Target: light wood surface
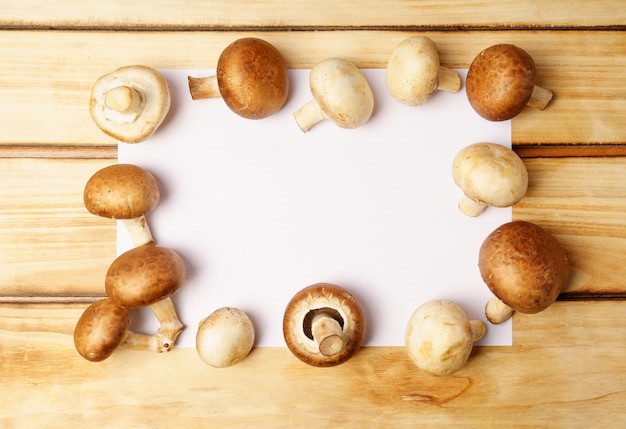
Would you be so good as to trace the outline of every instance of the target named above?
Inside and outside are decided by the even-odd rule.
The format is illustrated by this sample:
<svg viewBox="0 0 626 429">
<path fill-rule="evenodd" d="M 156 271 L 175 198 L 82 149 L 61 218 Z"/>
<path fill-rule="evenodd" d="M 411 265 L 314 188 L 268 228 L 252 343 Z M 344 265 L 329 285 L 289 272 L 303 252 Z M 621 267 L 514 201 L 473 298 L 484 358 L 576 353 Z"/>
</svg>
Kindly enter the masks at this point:
<svg viewBox="0 0 626 429">
<path fill-rule="evenodd" d="M 0 407 L 0 428 L 47 428 L 92 426 L 106 428 L 214 427 L 257 428 L 338 427 L 342 428 L 475 427 L 614 428 L 626 425 L 626 280 L 626 124 L 626 8 L 622 1 L 422 1 L 310 2 L 264 1 L 134 1 L 120 7 L 120 2 L 66 0 L 57 2 L 4 0 L 0 9 L 0 304 L 0 386 L 5 395 Z M 79 357 L 72 344 L 73 327 L 86 305 L 104 294 L 103 277 L 115 254 L 115 223 L 89 214 L 81 203 L 84 184 L 93 172 L 116 161 L 116 143 L 102 133 L 90 120 L 87 104 L 91 84 L 101 75 L 123 65 L 143 64 L 159 68 L 214 68 L 222 48 L 242 35 L 263 37 L 281 49 L 290 68 L 308 68 L 327 56 L 342 56 L 362 67 L 384 67 L 394 46 L 410 34 L 426 34 L 437 43 L 444 66 L 466 68 L 477 53 L 494 43 L 514 43 L 526 49 L 536 61 L 540 84 L 553 90 L 557 96 L 545 112 L 526 111 L 513 120 L 513 144 L 529 169 L 529 194 L 513 208 L 513 218 L 533 221 L 551 230 L 563 244 L 574 269 L 559 302 L 538 315 L 513 315 L 513 347 L 476 347 L 467 365 L 454 375 L 440 378 L 426 375 L 411 364 L 402 348 L 363 348 L 353 359 L 333 369 L 306 367 L 284 348 L 255 348 L 249 357 L 235 367 L 218 370 L 203 364 L 192 349 L 175 349 L 165 355 L 119 349 L 106 361 L 92 364 Z"/>
</svg>

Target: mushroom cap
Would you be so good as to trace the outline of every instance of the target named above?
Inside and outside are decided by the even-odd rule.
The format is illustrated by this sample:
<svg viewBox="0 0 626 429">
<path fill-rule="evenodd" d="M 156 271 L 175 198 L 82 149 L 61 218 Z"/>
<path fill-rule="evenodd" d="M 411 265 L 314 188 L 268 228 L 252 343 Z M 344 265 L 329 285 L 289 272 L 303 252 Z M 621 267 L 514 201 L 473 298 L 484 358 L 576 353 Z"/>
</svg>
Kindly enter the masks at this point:
<svg viewBox="0 0 626 429">
<path fill-rule="evenodd" d="M 356 128 L 367 122 L 373 113 L 374 103 L 373 94 L 368 82 L 363 74 L 353 63 L 341 58 L 328 58 L 315 65 L 311 70 L 309 77 L 310 88 L 313 96 L 325 116 L 333 121 L 337 126 L 349 129 Z"/>
<path fill-rule="evenodd" d="M 89 305 L 85 310 L 76 324 L 73 336 L 75 348 L 82 357 L 93 362 L 98 362 L 104 360 L 110 356 L 123 340 L 130 327 L 132 316 L 131 310 L 121 307 L 108 298 L 104 298 Z"/>
<path fill-rule="evenodd" d="M 472 62 L 468 70 L 466 81 L 466 93 L 470 104 L 479 115 L 488 120 L 495 121 L 501 121 L 511 119 L 522 111 L 531 97 L 535 84 L 535 65 L 533 60 L 527 52 L 513 44 L 498 44 L 483 50 Z"/>
<path fill-rule="evenodd" d="M 354 296 L 340 286 L 328 283 L 317 283 L 304 288 L 294 295 L 286 307 L 283 320 L 283 333 L 287 346 L 296 357 L 307 364 L 318 367 L 326 367 L 338 365 L 346 361 L 361 347 L 364 337 L 366 324 L 364 314 L 360 304 Z M 342 328 L 344 343 L 344 347 L 342 351 L 332 356 L 326 356 L 321 353 L 318 345 L 313 338 L 310 324 L 314 316 L 319 310 L 333 312 Z"/>
<path fill-rule="evenodd" d="M 454 183 L 461 189 L 468 198 L 483 204 L 496 207 L 509 207 L 521 200 L 526 195 L 528 184 L 528 172 L 521 158 L 512 150 L 507 147 L 494 143 L 482 142 L 469 145 L 459 151 L 453 160 L 452 173 Z"/>
<path fill-rule="evenodd" d="M 482 244 L 479 253 L 479 270 L 484 281 L 495 296 L 507 305 L 517 311 L 530 314 L 539 312 L 550 306 L 557 298 L 569 275 L 569 264 L 566 254 L 555 237 L 544 229 L 533 223 L 525 221 L 514 221 L 502 225 L 489 234 Z"/>
<path fill-rule="evenodd" d="M 413 36 L 402 41 L 393 51 L 386 70 L 386 84 L 391 95 L 397 100 L 405 104 L 412 106 L 420 105 L 429 99 L 438 86 L 439 80 L 440 58 L 435 44 L 430 38 L 423 36 Z"/>
<path fill-rule="evenodd" d="M 97 171 L 86 183 L 83 195 L 84 205 L 90 213 L 104 217 L 116 219 L 134 219 L 148 213 L 155 208 L 160 199 L 160 193 L 157 181 L 150 172 L 138 166 L 130 164 L 115 164 Z"/>
<path fill-rule="evenodd" d="M 224 101 L 231 110 L 241 116 L 248 119 L 261 119 L 269 116 L 277 111 L 285 104 L 289 91 L 289 78 L 286 63 L 280 52 L 270 43 L 262 39 L 247 37 L 235 41 L 225 48 L 218 59 L 217 68 L 217 79 L 220 93 Z"/>
<path fill-rule="evenodd" d="M 473 348 L 473 338 L 470 323 L 466 314 L 461 307 L 450 301 L 442 299 L 425 302 L 415 310 L 409 320 L 405 334 L 405 343 L 408 355 L 417 367 L 430 374 L 440 376 L 452 374 L 461 368 L 467 361 Z"/>
<path fill-rule="evenodd" d="M 253 324 L 245 312 L 233 307 L 221 307 L 199 322 L 196 338 L 196 346 L 197 352 L 202 361 L 211 366 L 218 368 L 228 367 L 237 364 L 247 356 L 251 350 L 255 339 L 255 332 Z"/>
<path fill-rule="evenodd" d="M 111 264 L 106 274 L 105 283 L 106 294 L 118 305 L 128 308 L 137 308 L 151 305 L 169 297 L 181 288 L 188 275 L 184 263 L 177 253 L 168 248 L 150 243 L 129 250 L 118 256 Z"/>
<path fill-rule="evenodd" d="M 93 120 L 104 133 L 122 142 L 129 143 L 137 143 L 145 140 L 152 135 L 164 120 L 169 110 L 171 102 L 169 87 L 167 81 L 161 73 L 151 67 L 140 65 L 133 65 L 120 68 L 99 78 L 92 87 L 90 99 L 90 113 Z M 126 115 L 109 108 L 105 103 L 105 95 L 109 90 L 122 86 L 126 86 L 137 91 L 141 97 L 142 111 L 137 115 Z"/>
</svg>

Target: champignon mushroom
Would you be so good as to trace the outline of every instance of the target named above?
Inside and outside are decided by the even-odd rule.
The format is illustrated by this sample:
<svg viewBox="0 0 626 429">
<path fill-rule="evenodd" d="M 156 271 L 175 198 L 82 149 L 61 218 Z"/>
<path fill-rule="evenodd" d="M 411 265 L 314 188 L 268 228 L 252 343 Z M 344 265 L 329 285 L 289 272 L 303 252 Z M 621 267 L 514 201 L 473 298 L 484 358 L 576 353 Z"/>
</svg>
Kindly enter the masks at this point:
<svg viewBox="0 0 626 429">
<path fill-rule="evenodd" d="M 372 91 L 365 77 L 353 63 L 341 58 L 329 58 L 315 65 L 311 70 L 309 78 L 310 89 L 314 98 L 294 113 L 294 118 L 301 130 L 305 132 L 322 120 L 329 119 L 342 128 L 352 129 L 359 127 L 368 121 L 373 112 L 374 100 Z"/>
<path fill-rule="evenodd" d="M 160 191 L 156 180 L 150 172 L 138 166 L 130 164 L 115 164 L 97 171 L 86 183 L 83 196 L 84 204 L 90 213 L 103 217 L 121 220 L 128 230 L 136 247 L 153 241 L 152 236 L 145 215 L 155 208 L 160 199 Z"/>
<path fill-rule="evenodd" d="M 495 143 L 483 142 L 469 145 L 458 152 L 453 161 L 452 172 L 454 183 L 463 191 L 464 195 L 459 203 L 459 209 L 468 216 L 479 216 L 487 206 L 500 207 L 511 207 L 525 196 L 528 185 L 528 173 L 524 163 L 516 153 L 507 147 Z"/>
<path fill-rule="evenodd" d="M 116 304 L 108 298 L 104 298 L 97 301 L 88 306 L 82 314 L 75 327 L 73 338 L 75 347 L 79 354 L 87 360 L 94 362 L 102 361 L 108 358 L 122 342 L 129 331 L 132 318 L 132 314 L 131 310 L 120 306 Z"/>
<path fill-rule="evenodd" d="M 132 309 L 149 306 L 161 324 L 156 336 L 157 340 L 156 351 L 167 351 L 172 348 L 178 336 L 184 327 L 177 315 L 172 301 L 170 297 L 181 288 L 187 276 L 185 264 L 177 253 L 170 249 L 153 243 L 149 243 L 129 250 L 117 257 L 110 266 L 106 274 L 105 283 L 105 290 L 112 301 L 122 307 Z"/>
<path fill-rule="evenodd" d="M 459 370 L 467 361 L 473 348 L 473 343 L 483 338 L 486 332 L 486 325 L 480 320 L 469 320 L 466 314 L 460 306 L 448 300 L 438 299 L 424 303 L 416 309 L 409 320 L 405 334 L 405 342 L 407 353 L 416 366 L 427 373 L 438 376 L 449 375 Z"/>
<path fill-rule="evenodd" d="M 92 87 L 90 99 L 90 113 L 93 120 L 104 133 L 122 142 L 129 143 L 136 143 L 144 141 L 154 133 L 164 120 L 169 110 L 171 101 L 169 88 L 167 81 L 162 74 L 153 68 L 141 65 L 135 65 L 122 67 L 99 78 Z"/>
<path fill-rule="evenodd" d="M 393 51 L 386 70 L 386 84 L 391 95 L 400 102 L 411 106 L 417 106 L 427 101 L 436 90 L 443 90 L 455 93 L 461 89 L 461 80 L 457 71 L 441 66 L 437 48 L 433 40 L 424 36 L 412 36 L 401 42 Z"/>
<path fill-rule="evenodd" d="M 486 306 L 486 317 L 491 323 L 498 324 L 510 318 L 513 311 L 532 314 L 542 311 L 550 306 L 557 298 L 567 280 L 569 273 L 569 263 L 565 253 L 557 239 L 546 230 L 533 223 L 525 221 L 513 221 L 500 226 L 487 236 L 481 246 L 479 254 L 479 269 L 483 280 L 495 296 Z"/>
<path fill-rule="evenodd" d="M 196 338 L 196 350 L 202 361 L 211 366 L 221 368 L 232 366 L 238 363 L 248 355 L 252 348 L 255 338 L 254 326 L 246 313 L 239 309 L 231 307 L 221 307 L 199 322 Z"/>
<path fill-rule="evenodd" d="M 291 299 L 286 308 L 283 319 L 283 335 L 289 349 L 300 360 L 312 366 L 321 367 L 335 366 L 348 360 L 360 349 L 365 333 L 365 318 L 360 304 L 354 296 L 340 286 L 328 283 L 316 283 L 301 290 Z"/>
<path fill-rule="evenodd" d="M 193 100 L 208 98 L 222 97 L 227 106 L 238 115 L 248 119 L 260 119 L 265 118 L 280 110 L 286 101 L 289 91 L 289 78 L 286 63 L 280 52 L 270 43 L 261 39 L 250 37 L 245 37 L 235 41 L 225 48 L 218 59 L 216 75 L 207 77 L 196 78 L 189 76 L 188 80 L 191 96 Z"/>
<path fill-rule="evenodd" d="M 535 64 L 531 56 L 523 49 L 511 44 L 497 44 L 482 51 L 472 62 L 468 70 L 466 81 L 466 93 L 470 104 L 477 113 L 484 118 L 491 121 L 501 121 L 510 119 L 516 116 L 527 106 L 541 110 L 545 109 L 553 97 L 552 91 L 537 86 Z"/>
</svg>

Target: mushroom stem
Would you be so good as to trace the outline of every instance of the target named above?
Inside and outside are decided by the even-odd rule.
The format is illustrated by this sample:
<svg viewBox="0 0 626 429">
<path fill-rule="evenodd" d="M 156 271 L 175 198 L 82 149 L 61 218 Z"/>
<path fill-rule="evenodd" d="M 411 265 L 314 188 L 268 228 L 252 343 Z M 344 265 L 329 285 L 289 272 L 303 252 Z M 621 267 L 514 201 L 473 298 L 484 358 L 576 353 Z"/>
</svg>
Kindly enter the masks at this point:
<svg viewBox="0 0 626 429">
<path fill-rule="evenodd" d="M 320 312 L 313 317 L 311 324 L 311 329 L 313 337 L 318 345 L 320 353 L 326 356 L 333 356 L 339 353 L 344 348 L 343 332 L 339 322 L 326 312 Z"/>
<path fill-rule="evenodd" d="M 294 119 L 302 131 L 306 132 L 316 124 L 322 120 L 327 119 L 316 100 L 312 98 L 308 103 L 303 106 L 293 114 Z"/>
<path fill-rule="evenodd" d="M 113 88 L 107 91 L 104 96 L 104 103 L 107 108 L 111 109 L 123 114 L 137 116 L 143 111 L 143 98 L 140 92 L 129 86 L 122 85 Z"/>
<path fill-rule="evenodd" d="M 150 335 L 138 333 L 131 331 L 127 331 L 126 335 L 120 345 L 122 347 L 133 350 L 148 351 L 164 351 L 162 345 L 158 344 L 158 339 L 156 335 Z"/>
<path fill-rule="evenodd" d="M 152 335 L 145 334 L 128 331 L 120 345 L 120 346 L 128 349 L 145 351 L 166 352 L 171 350 L 178 336 L 182 331 L 184 326 L 180 321 L 176 313 L 172 302 L 169 297 L 159 302 L 151 305 L 150 308 L 160 322 L 160 326 L 156 334 Z"/>
<path fill-rule="evenodd" d="M 461 87 L 461 80 L 459 74 L 454 70 L 446 67 L 440 66 L 439 71 L 439 79 L 437 89 L 455 93 L 459 91 Z"/>
<path fill-rule="evenodd" d="M 486 327 L 485 323 L 481 320 L 470 320 L 469 322 L 471 333 L 473 343 L 479 341 L 484 337 L 486 333 Z"/>
<path fill-rule="evenodd" d="M 459 202 L 458 206 L 461 211 L 465 214 L 472 217 L 476 217 L 482 213 L 486 209 L 487 205 L 481 202 L 473 200 L 466 196 L 463 196 Z"/>
<path fill-rule="evenodd" d="M 196 78 L 188 76 L 188 83 L 192 99 L 194 100 L 210 98 L 216 98 L 221 97 L 217 78 L 216 74 L 208 77 Z"/>
<path fill-rule="evenodd" d="M 533 91 L 529 100 L 526 106 L 540 110 L 544 110 L 551 101 L 553 96 L 553 92 L 547 89 L 534 85 Z"/>
<path fill-rule="evenodd" d="M 493 324 L 499 324 L 504 322 L 509 319 L 512 315 L 514 311 L 511 307 L 506 304 L 496 297 L 495 296 L 485 305 L 485 314 L 488 320 Z"/>
<path fill-rule="evenodd" d="M 149 306 L 161 325 L 157 331 L 156 336 L 159 342 L 160 349 L 159 352 L 172 350 L 177 338 L 184 328 L 184 326 L 178 317 L 174 306 L 172 300 L 168 297 Z"/>
<path fill-rule="evenodd" d="M 135 247 L 138 247 L 150 243 L 154 241 L 149 226 L 145 217 L 145 214 L 136 218 L 130 219 L 122 219 L 122 223 L 124 224 L 130 235 L 132 240 Z"/>
</svg>

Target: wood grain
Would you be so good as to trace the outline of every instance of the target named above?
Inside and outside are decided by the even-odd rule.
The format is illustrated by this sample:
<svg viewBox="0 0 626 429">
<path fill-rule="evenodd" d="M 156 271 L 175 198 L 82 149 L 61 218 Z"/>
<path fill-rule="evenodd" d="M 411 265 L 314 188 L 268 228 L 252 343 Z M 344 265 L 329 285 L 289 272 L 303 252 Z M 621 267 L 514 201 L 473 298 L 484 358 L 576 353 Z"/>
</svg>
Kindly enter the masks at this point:
<svg viewBox="0 0 626 429">
<path fill-rule="evenodd" d="M 115 161 L 110 159 L 91 159 L 0 158 L 0 169 L 12 172 L 0 185 L 0 200 L 4 202 L 0 210 L 0 266 L 0 300 L 32 300 L 38 297 L 73 300 L 80 296 L 102 296 L 104 275 L 115 254 L 115 222 L 88 214 L 82 202 L 83 185 L 95 171 Z M 563 245 L 574 268 L 572 276 L 563 297 L 571 299 L 596 296 L 613 297 L 626 297 L 626 286 L 620 269 L 626 252 L 626 181 L 622 180 L 626 169 L 626 157 L 577 157 L 573 158 L 525 158 L 530 180 L 527 196 L 513 208 L 513 218 L 532 221 L 545 227 L 556 235 Z"/>
<path fill-rule="evenodd" d="M 604 28 L 625 25 L 626 13 L 620 1 L 610 0 L 593 1 L 570 0 L 565 8 L 560 0 L 531 0 L 522 2 L 511 0 L 488 2 L 478 0 L 418 1 L 392 0 L 384 2 L 383 8 L 378 1 L 340 2 L 329 0 L 319 0 L 311 2 L 272 1 L 218 1 L 186 0 L 183 8 L 177 0 L 142 0 L 122 3 L 91 0 L 65 0 L 61 4 L 40 0 L 25 2 L 18 0 L 4 0 L 0 25 L 15 28 L 34 27 L 91 28 L 179 29 L 264 28 L 311 28 L 373 27 L 394 28 L 400 27 L 461 29 L 478 27 L 491 28 L 560 28 L 583 27 Z"/>
<path fill-rule="evenodd" d="M 438 378 L 421 372 L 408 360 L 403 348 L 364 348 L 352 359 L 337 367 L 324 369 L 309 367 L 292 356 L 286 348 L 256 348 L 244 361 L 230 368 L 214 369 L 202 363 L 193 349 L 177 349 L 163 355 L 119 349 L 106 361 L 93 364 L 80 358 L 73 348 L 71 332 L 85 305 L 0 305 L 0 370 L 3 388 L 11 394 L 11 400 L 0 403 L 0 426 L 10 428 L 42 428 L 82 426 L 86 423 L 96 427 L 134 428 L 183 427 L 291 428 L 296 427 L 384 428 L 447 427 L 526 427 L 530 428 L 621 427 L 626 421 L 625 352 L 626 320 L 621 303 L 600 301 L 591 306 L 586 303 L 559 303 L 536 315 L 514 315 L 514 347 L 476 347 L 466 366 L 452 376 Z M 611 329 L 606 329 L 606 319 L 612 320 Z"/>
<path fill-rule="evenodd" d="M 0 257 L 0 296 L 21 298 L 71 296 L 83 295 L 90 296 L 102 294 L 104 276 L 109 265 L 115 256 L 115 222 L 89 214 L 84 207 L 82 197 L 84 185 L 90 176 L 99 169 L 114 162 L 110 160 L 87 160 L 0 158 L 0 170 L 5 173 L 0 183 Z"/>
<path fill-rule="evenodd" d="M 0 405 L 0 428 L 110 427 L 115 428 L 197 427 L 278 428 L 308 427 L 377 428 L 451 427 L 604 428 L 626 426 L 626 324 L 623 256 L 626 250 L 626 127 L 623 120 L 626 109 L 626 9 L 622 0 L 543 0 L 486 2 L 478 0 L 404 0 L 349 2 L 322 0 L 311 2 L 214 0 L 106 2 L 92 0 L 34 1 L 2 0 L 0 26 L 0 246 L 0 386 L 5 396 Z M 540 85 L 554 90 L 556 97 L 545 112 L 526 111 L 512 121 L 514 148 L 525 157 L 531 180 L 528 194 L 513 210 L 514 218 L 535 221 L 558 235 L 575 269 L 561 300 L 540 314 L 513 316 L 513 347 L 476 347 L 467 365 L 451 377 L 437 378 L 422 373 L 409 362 L 402 348 L 363 348 L 354 358 L 337 368 L 310 368 L 293 357 L 286 348 L 255 348 L 249 357 L 235 367 L 217 370 L 203 364 L 192 349 L 178 349 L 164 355 L 118 349 L 109 360 L 95 365 L 80 358 L 73 348 L 72 331 L 85 306 L 103 293 L 102 280 L 115 252 L 115 222 L 89 215 L 82 205 L 82 186 L 94 171 L 116 161 L 116 144 L 93 124 L 87 110 L 90 87 L 99 76 L 123 65 L 144 64 L 158 68 L 214 68 L 221 50 L 239 36 L 261 36 L 279 47 L 291 68 L 309 68 L 327 56 L 342 56 L 362 67 L 383 68 L 395 45 L 413 33 L 427 35 L 437 43 L 444 66 L 466 68 L 481 50 L 495 43 L 514 43 L 526 49 L 536 61 Z"/>
<path fill-rule="evenodd" d="M 5 82 L 0 88 L 0 146 L 32 145 L 37 144 L 86 146 L 115 145 L 114 141 L 99 130 L 90 118 L 87 106 L 91 87 L 97 78 L 123 65 L 143 64 L 158 68 L 214 68 L 222 49 L 243 34 L 234 32 L 123 32 L 39 31 L 0 31 L 0 81 Z M 518 145 L 623 145 L 626 140 L 626 128 L 623 124 L 623 113 L 626 109 L 626 93 L 623 86 L 616 83 L 626 81 L 626 31 L 590 31 L 469 31 L 465 32 L 443 31 L 422 33 L 433 38 L 439 47 L 443 65 L 465 69 L 481 50 L 495 43 L 514 43 L 524 48 L 534 57 L 538 72 L 538 84 L 554 91 L 555 98 L 545 111 L 526 110 L 513 120 L 513 144 Z M 281 50 L 290 68 L 309 68 L 327 56 L 342 56 L 362 67 L 383 68 L 396 44 L 414 31 L 354 31 L 283 32 L 279 31 L 251 32 L 245 34 L 265 38 Z M 171 82 L 175 85 L 187 85 L 180 82 Z"/>
</svg>

